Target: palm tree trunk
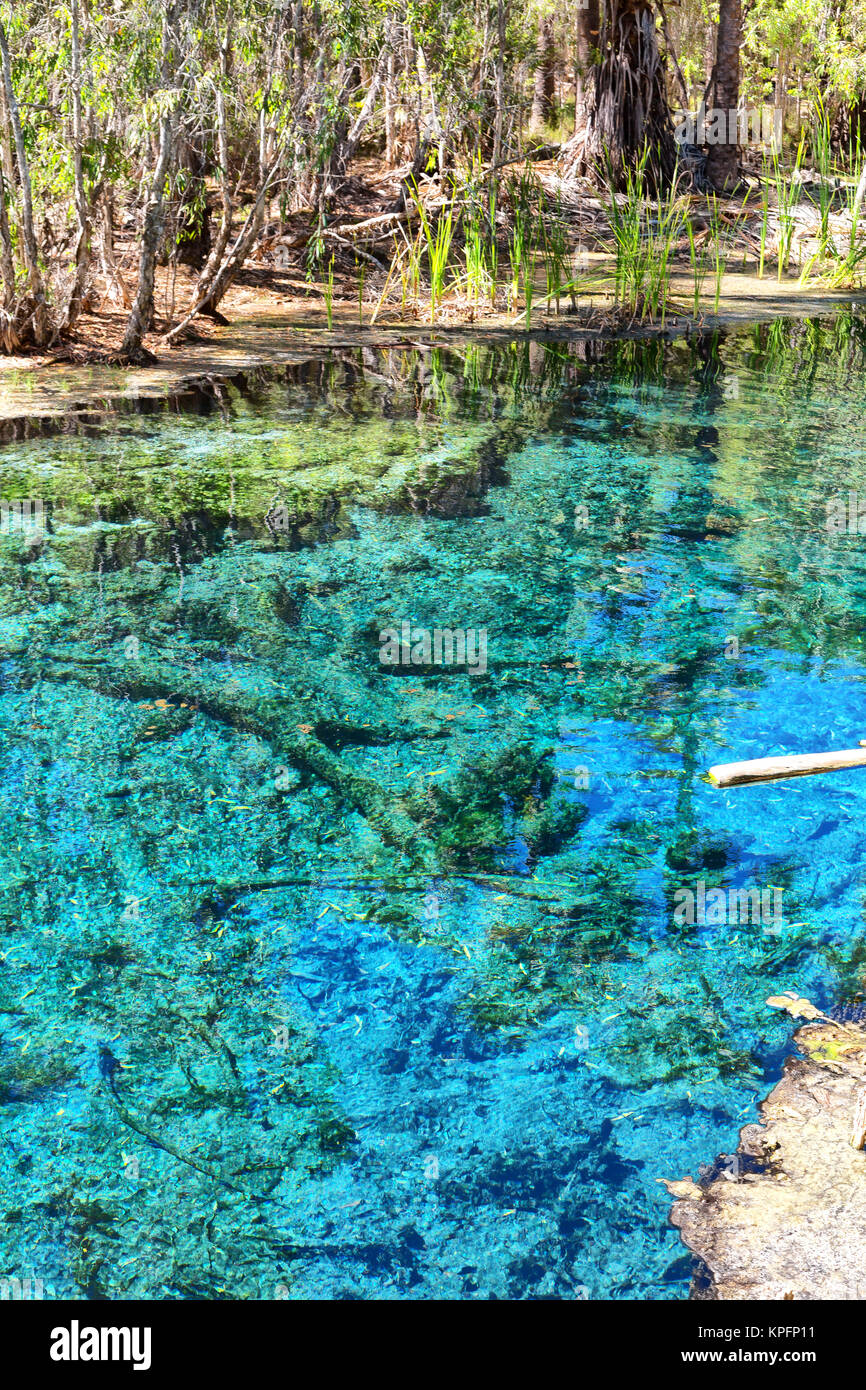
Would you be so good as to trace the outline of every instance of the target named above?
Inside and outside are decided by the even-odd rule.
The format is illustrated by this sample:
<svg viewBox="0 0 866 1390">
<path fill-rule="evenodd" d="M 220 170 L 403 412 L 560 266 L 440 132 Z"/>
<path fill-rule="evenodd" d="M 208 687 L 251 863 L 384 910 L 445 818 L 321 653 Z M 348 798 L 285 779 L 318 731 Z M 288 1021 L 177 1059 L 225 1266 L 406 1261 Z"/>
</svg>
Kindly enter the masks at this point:
<svg viewBox="0 0 866 1390">
<path fill-rule="evenodd" d="M 592 81 L 592 70 L 598 51 L 600 21 L 599 10 L 599 0 L 588 0 L 577 12 L 577 19 L 575 53 L 575 108 L 574 135 L 580 135 L 585 129 L 587 122 L 587 111 L 588 99 Z"/>
<path fill-rule="evenodd" d="M 646 176 L 656 185 L 669 184 L 676 166 L 676 149 L 667 97 L 665 65 L 656 38 L 656 16 L 651 0 L 607 0 L 599 43 L 600 62 L 596 64 L 588 105 L 586 137 L 577 162 L 588 168 L 609 168 L 616 180 L 622 179 L 624 170 L 635 163 L 647 148 Z"/>
<path fill-rule="evenodd" d="M 714 106 L 726 113 L 736 112 L 739 100 L 740 48 L 742 41 L 742 0 L 720 0 L 714 88 Z M 736 116 L 731 121 L 730 114 L 722 127 L 728 139 L 708 147 L 707 175 L 710 181 L 719 191 L 729 191 L 738 183 L 739 153 L 737 141 Z"/>
<path fill-rule="evenodd" d="M 543 16 L 539 22 L 536 52 L 536 63 L 530 121 L 530 130 L 534 133 L 541 131 L 552 115 L 555 90 L 555 64 L 556 54 L 553 31 L 553 23 L 550 16 Z"/>
</svg>

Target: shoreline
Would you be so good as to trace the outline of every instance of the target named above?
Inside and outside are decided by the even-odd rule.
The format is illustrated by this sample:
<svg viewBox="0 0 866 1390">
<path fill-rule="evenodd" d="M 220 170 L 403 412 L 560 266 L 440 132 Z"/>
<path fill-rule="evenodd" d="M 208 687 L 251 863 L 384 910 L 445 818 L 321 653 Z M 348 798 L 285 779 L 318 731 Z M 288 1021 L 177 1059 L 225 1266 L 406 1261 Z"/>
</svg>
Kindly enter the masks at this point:
<svg viewBox="0 0 866 1390">
<path fill-rule="evenodd" d="M 851 1137 L 858 1097 L 866 1083 L 866 1025 L 812 1022 L 796 1030 L 792 1042 L 797 1054 L 787 1056 L 780 1079 L 759 1106 L 760 1120 L 743 1126 L 735 1154 L 719 1156 L 702 1179 L 663 1180 L 674 1200 L 669 1218 L 697 1262 L 689 1299 L 707 1301 L 814 1300 L 818 1289 L 822 1300 L 861 1300 L 866 1298 L 866 1263 L 861 1236 L 866 1225 L 866 1152 L 852 1148 Z"/>
<path fill-rule="evenodd" d="M 62 358 L 28 357 L 0 358 L 0 442 L 7 442 L 60 428 L 87 426 L 89 417 L 177 401 L 253 370 L 297 364 L 341 350 L 372 349 L 426 349 L 480 343 L 664 340 L 684 340 L 719 330 L 733 330 L 784 320 L 830 317 L 849 307 L 866 309 L 866 292 L 839 291 L 814 294 L 800 288 L 795 280 L 758 280 L 754 275 L 725 275 L 718 313 L 706 313 L 696 320 L 692 314 L 672 313 L 665 322 L 617 323 L 598 306 L 595 320 L 581 308 L 575 313 L 544 316 L 536 311 L 530 329 L 519 319 L 496 313 L 467 322 L 383 321 L 372 326 L 356 322 L 357 311 L 345 301 L 335 304 L 332 329 L 310 314 L 308 302 L 301 302 L 302 312 L 290 312 L 261 300 L 226 327 L 208 326 L 208 336 L 198 334 L 177 347 L 167 348 L 153 340 L 157 362 L 143 367 L 112 365 L 100 360 L 73 362 Z"/>
</svg>

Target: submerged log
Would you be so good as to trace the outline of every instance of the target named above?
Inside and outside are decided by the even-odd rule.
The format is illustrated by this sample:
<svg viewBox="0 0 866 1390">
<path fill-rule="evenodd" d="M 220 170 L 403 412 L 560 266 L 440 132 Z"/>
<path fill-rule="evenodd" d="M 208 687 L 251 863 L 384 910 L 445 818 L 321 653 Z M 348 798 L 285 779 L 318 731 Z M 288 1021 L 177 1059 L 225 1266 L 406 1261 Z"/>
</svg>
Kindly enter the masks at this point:
<svg viewBox="0 0 866 1390">
<path fill-rule="evenodd" d="M 167 707 L 183 703 L 228 727 L 256 734 L 272 746 L 275 758 L 328 785 L 352 808 L 364 817 L 384 843 L 405 853 L 413 864 L 430 869 L 437 865 L 436 849 L 403 803 L 370 777 L 356 772 L 335 754 L 316 736 L 312 725 L 292 725 L 297 714 L 285 700 L 278 701 L 261 690 L 228 691 L 224 682 L 191 666 L 182 666 L 143 652 L 140 664 L 107 656 L 93 665 L 93 656 L 71 644 L 65 662 L 50 658 L 42 662 L 42 672 L 54 682 L 71 681 L 109 698 L 162 700 Z"/>
<path fill-rule="evenodd" d="M 712 766 L 708 771 L 709 780 L 719 788 L 786 779 L 794 777 L 812 775 L 866 765 L 866 747 L 862 746 L 855 749 L 839 750 L 813 754 L 776 756 Z"/>
<path fill-rule="evenodd" d="M 736 1153 L 716 1162 L 696 1184 L 689 1179 L 665 1183 L 675 1199 L 670 1216 L 686 1245 L 699 1258 L 691 1298 L 727 1300 L 861 1300 L 866 1298 L 866 1154 L 854 1147 L 864 1118 L 862 1086 L 866 1080 L 866 1028 L 819 1022 L 800 1027 L 793 1041 L 803 1055 L 787 1059 L 782 1078 L 761 1106 L 761 1122 L 744 1126 Z"/>
</svg>

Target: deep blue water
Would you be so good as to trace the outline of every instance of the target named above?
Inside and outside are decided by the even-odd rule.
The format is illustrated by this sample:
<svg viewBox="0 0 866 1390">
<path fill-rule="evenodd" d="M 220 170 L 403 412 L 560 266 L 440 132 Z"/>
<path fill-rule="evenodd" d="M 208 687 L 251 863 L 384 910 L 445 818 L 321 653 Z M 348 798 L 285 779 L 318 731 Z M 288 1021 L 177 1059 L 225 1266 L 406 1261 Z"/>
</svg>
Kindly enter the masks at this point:
<svg viewBox="0 0 866 1390">
<path fill-rule="evenodd" d="M 157 415 L 116 417 L 0 451 L 2 497 L 41 503 L 37 529 L 7 518 L 0 544 L 0 852 L 4 856 L 0 918 L 0 1174 L 7 1217 L 0 1242 L 0 1278 L 32 1272 L 54 1297 L 684 1299 L 692 1270 L 661 1185 L 727 1153 L 779 1073 L 793 1025 L 764 1001 L 792 989 L 824 1008 L 862 1000 L 866 967 L 858 827 L 866 810 L 866 772 L 718 791 L 703 776 L 715 761 L 853 745 L 863 736 L 864 536 L 827 532 L 827 501 L 866 487 L 863 324 L 846 316 L 832 324 L 783 325 L 719 342 L 394 351 L 258 375 Z M 485 629 L 487 668 L 382 664 L 380 633 L 406 620 L 415 629 Z M 677 922 L 677 893 L 704 888 L 781 890 L 782 921 Z"/>
</svg>

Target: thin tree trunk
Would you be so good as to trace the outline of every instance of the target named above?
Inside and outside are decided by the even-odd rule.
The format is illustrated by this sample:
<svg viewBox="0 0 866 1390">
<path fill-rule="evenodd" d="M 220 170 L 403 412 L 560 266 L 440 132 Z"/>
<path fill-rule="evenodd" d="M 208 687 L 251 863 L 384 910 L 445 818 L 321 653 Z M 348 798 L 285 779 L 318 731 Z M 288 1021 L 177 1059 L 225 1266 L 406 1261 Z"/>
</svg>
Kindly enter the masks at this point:
<svg viewBox="0 0 866 1390">
<path fill-rule="evenodd" d="M 385 162 L 387 167 L 392 168 L 395 162 L 395 120 L 394 116 L 395 96 L 395 62 L 393 48 L 389 45 L 387 70 L 385 82 L 384 103 L 385 145 Z"/>
<path fill-rule="evenodd" d="M 718 191 L 730 191 L 738 183 L 739 153 L 737 139 L 736 114 L 733 119 L 733 131 L 729 113 L 736 113 L 739 100 L 740 50 L 742 39 L 742 11 L 741 0 L 720 0 L 719 20 L 715 70 L 714 105 L 727 115 L 722 127 L 727 139 L 709 146 L 706 175 Z"/>
<path fill-rule="evenodd" d="M 669 28 L 663 0 L 657 0 L 662 26 L 662 31 L 665 43 L 666 56 L 670 59 L 682 97 L 684 105 L 684 111 L 688 111 L 690 106 L 690 98 L 688 88 L 676 52 Z"/>
<path fill-rule="evenodd" d="M 153 300 L 156 263 L 164 219 L 164 190 L 173 144 L 173 113 L 167 113 L 161 118 L 159 151 L 150 193 L 145 210 L 140 253 L 137 292 L 127 324 L 121 348 L 121 357 L 130 361 L 150 360 L 150 355 L 143 352 L 142 341 L 145 332 L 149 329 L 153 314 Z"/>
<path fill-rule="evenodd" d="M 377 98 L 388 68 L 391 52 L 388 34 L 386 29 L 386 36 L 362 106 L 346 137 L 341 150 L 339 160 L 340 166 L 344 171 L 354 157 L 362 135 L 372 116 Z M 430 84 L 432 101 L 432 81 Z"/>
<path fill-rule="evenodd" d="M 224 260 L 205 299 L 199 299 L 187 313 L 182 321 L 171 328 L 165 335 L 164 342 L 172 343 L 203 308 L 206 303 L 214 306 L 218 304 L 252 248 L 261 228 L 265 200 L 276 170 L 276 165 L 266 173 L 265 178 L 257 193 L 256 201 L 249 213 L 228 255 Z"/>
<path fill-rule="evenodd" d="M 21 347 L 21 340 L 16 300 L 15 270 L 10 229 L 6 204 L 5 179 L 0 171 L 0 273 L 3 283 L 3 302 L 0 308 L 0 337 L 3 349 L 8 355 L 16 352 Z"/>
<path fill-rule="evenodd" d="M 15 271 L 10 228 L 6 203 L 6 190 L 5 183 L 2 173 L 0 173 L 0 273 L 2 277 L 4 293 L 3 301 L 6 308 L 10 309 L 14 303 L 15 295 Z"/>
<path fill-rule="evenodd" d="M 71 0 L 72 62 L 72 135 L 76 215 L 78 226 L 78 232 L 75 251 L 75 269 L 73 285 L 62 323 L 56 332 L 68 332 L 80 312 L 90 261 L 91 214 L 85 190 L 83 171 L 83 140 L 81 86 L 81 62 L 79 0 Z"/>
<path fill-rule="evenodd" d="M 199 277 L 193 300 L 202 302 L 201 312 L 219 320 L 224 321 L 208 293 L 212 288 L 230 240 L 233 208 L 229 177 L 229 156 L 225 94 L 222 84 L 217 90 L 216 100 L 217 114 L 217 138 L 220 169 L 220 182 L 222 209 L 220 226 L 206 263 Z M 221 48 L 220 66 L 223 82 L 227 81 L 230 64 L 230 35 L 228 32 Z"/>
<path fill-rule="evenodd" d="M 5 28 L 0 20 L 0 58 L 7 112 L 14 140 L 21 193 L 21 240 L 29 291 L 34 303 L 32 319 L 34 344 L 38 347 L 44 346 L 49 336 L 50 325 L 43 278 L 38 262 L 38 249 L 34 231 L 31 182 L 19 111 L 12 82 L 11 64 Z"/>
<path fill-rule="evenodd" d="M 104 191 L 101 198 L 102 214 L 101 256 L 104 276 L 110 281 L 125 310 L 132 310 L 133 299 L 120 273 L 115 257 L 113 239 L 113 207 L 110 192 Z"/>
<path fill-rule="evenodd" d="M 418 43 L 416 53 L 419 90 L 426 93 L 430 111 L 430 118 L 425 127 L 425 132 L 429 131 L 432 139 L 436 141 L 438 154 L 437 159 L 440 174 L 444 172 L 444 131 L 439 117 L 432 78 L 430 76 L 423 47 Z"/>
<path fill-rule="evenodd" d="M 11 188 L 15 182 L 14 161 L 10 136 L 10 125 L 6 101 L 4 84 L 0 80 L 0 124 L 3 128 L 0 132 L 0 159 L 2 159 L 2 171 L 6 184 Z"/>
<path fill-rule="evenodd" d="M 151 188 L 145 208 L 141 241 L 137 291 L 126 327 L 120 354 L 123 359 L 130 361 L 150 361 L 150 355 L 143 350 L 142 339 L 152 322 L 155 270 L 164 220 L 164 200 L 165 184 L 172 154 L 174 131 L 174 110 L 166 110 L 160 119 L 158 152 Z M 163 28 L 163 52 L 162 56 L 163 84 L 166 80 L 171 61 L 173 39 L 171 28 L 176 6 L 167 0 Z"/>
<path fill-rule="evenodd" d="M 15 270 L 10 229 L 7 212 L 5 182 L 0 171 L 0 273 L 3 283 L 3 302 L 0 308 L 0 339 L 4 351 L 9 354 L 16 352 L 21 347 L 21 338 L 16 297 Z"/>
</svg>

